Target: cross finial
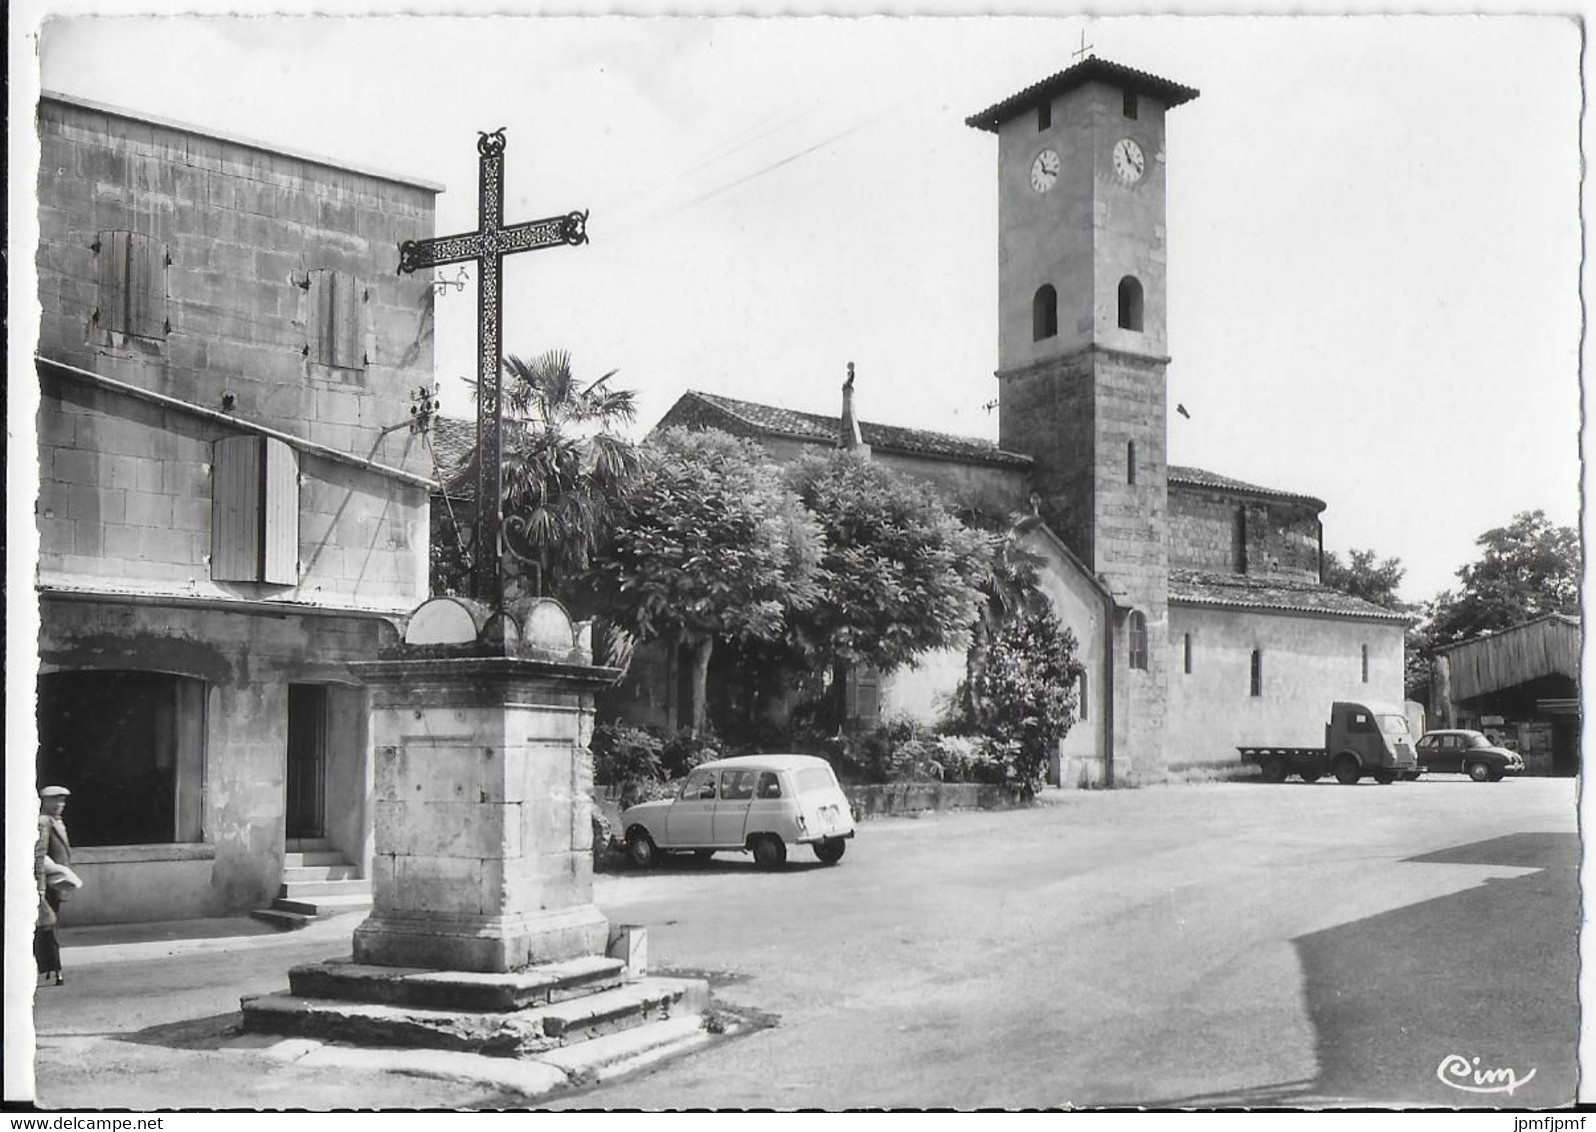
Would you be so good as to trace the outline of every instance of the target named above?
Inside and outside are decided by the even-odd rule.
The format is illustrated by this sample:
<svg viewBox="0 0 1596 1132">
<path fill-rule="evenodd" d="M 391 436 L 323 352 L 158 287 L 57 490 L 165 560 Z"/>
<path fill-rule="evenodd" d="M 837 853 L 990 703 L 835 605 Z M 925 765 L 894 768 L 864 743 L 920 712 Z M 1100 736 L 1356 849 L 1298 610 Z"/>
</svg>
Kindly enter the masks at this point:
<svg viewBox="0 0 1596 1132">
<path fill-rule="evenodd" d="M 1085 31 L 1083 27 L 1081 32 L 1080 43 L 1080 48 L 1076 51 L 1073 54 L 1077 61 L 1095 49 L 1093 45 L 1087 45 L 1086 40 Z"/>
</svg>

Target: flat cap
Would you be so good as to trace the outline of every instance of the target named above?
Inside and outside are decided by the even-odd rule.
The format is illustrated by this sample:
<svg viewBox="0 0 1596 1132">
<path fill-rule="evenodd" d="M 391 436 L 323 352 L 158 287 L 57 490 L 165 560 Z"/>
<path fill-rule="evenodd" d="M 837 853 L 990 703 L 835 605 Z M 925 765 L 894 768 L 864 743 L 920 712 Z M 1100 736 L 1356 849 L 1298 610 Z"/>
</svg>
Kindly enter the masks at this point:
<svg viewBox="0 0 1596 1132">
<path fill-rule="evenodd" d="M 57 785 L 51 785 L 43 787 L 39 791 L 39 798 L 55 797 L 58 796 L 63 797 L 70 796 L 71 791 L 65 787 Z"/>
</svg>

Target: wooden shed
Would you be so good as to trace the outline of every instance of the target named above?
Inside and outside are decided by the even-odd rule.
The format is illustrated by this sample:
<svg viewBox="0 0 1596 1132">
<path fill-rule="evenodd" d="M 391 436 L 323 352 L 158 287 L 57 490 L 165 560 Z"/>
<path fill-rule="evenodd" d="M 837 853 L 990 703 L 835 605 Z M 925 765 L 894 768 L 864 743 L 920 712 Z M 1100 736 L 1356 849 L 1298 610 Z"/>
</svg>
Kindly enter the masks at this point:
<svg viewBox="0 0 1596 1132">
<path fill-rule="evenodd" d="M 1433 711 L 1437 726 L 1474 727 L 1521 751 L 1531 773 L 1577 773 L 1579 757 L 1581 618 L 1552 613 L 1504 630 L 1437 649 L 1433 664 Z"/>
</svg>

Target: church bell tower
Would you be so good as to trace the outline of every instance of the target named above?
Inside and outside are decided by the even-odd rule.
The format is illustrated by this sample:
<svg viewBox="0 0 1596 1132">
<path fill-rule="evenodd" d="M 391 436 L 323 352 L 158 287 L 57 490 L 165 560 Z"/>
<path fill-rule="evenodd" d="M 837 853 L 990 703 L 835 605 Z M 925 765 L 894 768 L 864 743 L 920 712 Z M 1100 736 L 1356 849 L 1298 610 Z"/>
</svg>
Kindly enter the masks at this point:
<svg viewBox="0 0 1596 1132">
<path fill-rule="evenodd" d="M 1044 519 L 1115 595 L 1112 725 L 1118 768 L 1162 769 L 1168 623 L 1165 137 L 1166 112 L 1199 96 L 1195 89 L 1091 56 L 965 120 L 968 125 L 997 134 L 999 155 L 999 445 L 1034 458 L 1034 485 Z"/>
</svg>

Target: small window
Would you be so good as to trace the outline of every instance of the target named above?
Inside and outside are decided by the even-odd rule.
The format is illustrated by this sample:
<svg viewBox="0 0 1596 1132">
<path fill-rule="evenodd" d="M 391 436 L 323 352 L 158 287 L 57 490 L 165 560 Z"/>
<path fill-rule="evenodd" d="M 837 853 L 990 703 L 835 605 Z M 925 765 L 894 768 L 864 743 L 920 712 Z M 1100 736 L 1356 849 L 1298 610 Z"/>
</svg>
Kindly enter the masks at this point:
<svg viewBox="0 0 1596 1132">
<path fill-rule="evenodd" d="M 751 770 L 730 770 L 723 773 L 721 779 L 720 796 L 722 800 L 737 801 L 752 799 L 754 793 L 756 772 Z"/>
<path fill-rule="evenodd" d="M 1136 448 L 1134 440 L 1127 442 L 1127 484 L 1132 485 L 1136 485 Z"/>
<path fill-rule="evenodd" d="M 165 245 L 146 236 L 126 231 L 100 232 L 92 247 L 97 257 L 97 305 L 94 315 L 97 330 L 157 340 L 164 340 L 169 330 L 167 319 L 167 275 L 168 257 Z"/>
<path fill-rule="evenodd" d="M 1125 276 L 1120 282 L 1118 288 L 1118 327 L 1140 333 L 1143 329 L 1143 289 L 1139 281 L 1133 276 Z"/>
<path fill-rule="evenodd" d="M 1251 697 L 1262 697 L 1263 683 L 1262 656 L 1260 649 L 1254 649 L 1251 654 Z"/>
<path fill-rule="evenodd" d="M 1057 318 L 1057 293 L 1051 285 L 1043 285 L 1035 294 L 1033 301 L 1033 340 L 1039 341 L 1056 336 L 1058 327 Z"/>
<path fill-rule="evenodd" d="M 239 581 L 291 585 L 298 583 L 299 496 L 298 491 L 298 454 L 283 441 L 261 436 L 230 436 L 217 441 L 213 447 L 211 576 L 216 581 Z"/>
<path fill-rule="evenodd" d="M 1138 97 L 1135 91 L 1127 90 L 1123 92 L 1123 117 L 1134 120 L 1138 118 Z"/>
<path fill-rule="evenodd" d="M 1192 640 L 1190 632 L 1183 635 L 1184 671 L 1185 674 L 1191 674 L 1193 670 L 1193 661 Z"/>
<path fill-rule="evenodd" d="M 1088 674 L 1084 669 L 1079 675 L 1078 686 L 1078 719 L 1083 720 L 1088 719 L 1089 692 Z"/>
<path fill-rule="evenodd" d="M 342 369 L 359 370 L 366 368 L 364 318 L 367 290 L 349 273 L 327 270 L 316 270 L 309 273 L 310 310 L 307 325 L 306 355 L 319 364 Z"/>
<path fill-rule="evenodd" d="M 1128 639 L 1129 649 L 1129 666 L 1133 669 L 1145 670 L 1148 668 L 1147 633 L 1145 617 L 1140 611 L 1134 611 L 1130 614 Z"/>
<path fill-rule="evenodd" d="M 779 777 L 775 772 L 759 772 L 756 788 L 756 796 L 761 799 L 780 799 L 782 795 Z"/>
<path fill-rule="evenodd" d="M 1369 683 L 1369 649 L 1367 644 L 1361 645 L 1361 655 L 1362 683 Z"/>
<path fill-rule="evenodd" d="M 1049 129 L 1052 125 L 1051 104 L 1051 100 L 1045 100 L 1038 105 L 1038 112 L 1037 119 L 1039 132 Z"/>
</svg>

